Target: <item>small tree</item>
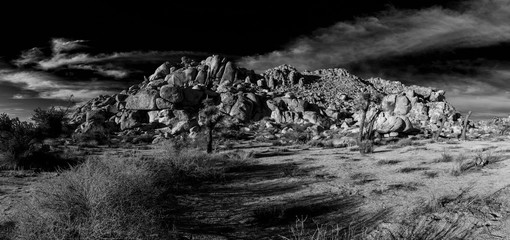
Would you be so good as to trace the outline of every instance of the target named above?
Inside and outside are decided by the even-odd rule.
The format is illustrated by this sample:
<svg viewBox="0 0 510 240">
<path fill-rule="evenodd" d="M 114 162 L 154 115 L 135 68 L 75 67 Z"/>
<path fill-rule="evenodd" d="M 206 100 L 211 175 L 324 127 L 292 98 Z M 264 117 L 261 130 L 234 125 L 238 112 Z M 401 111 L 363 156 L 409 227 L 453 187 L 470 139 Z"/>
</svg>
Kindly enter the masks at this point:
<svg viewBox="0 0 510 240">
<path fill-rule="evenodd" d="M 42 138 L 49 137 L 57 137 L 64 133 L 67 127 L 68 121 L 69 120 L 67 116 L 71 108 L 74 103 L 71 98 L 74 96 L 70 96 L 68 100 L 68 106 L 64 108 L 57 108 L 53 106 L 48 109 L 44 109 L 38 108 L 34 110 L 34 114 L 31 119 L 35 124 L 39 133 L 38 137 Z"/>
<path fill-rule="evenodd" d="M 204 100 L 203 105 L 204 103 L 204 107 L 200 112 L 200 121 L 201 125 L 206 127 L 207 129 L 207 153 L 212 153 L 213 147 L 212 148 L 213 142 L 213 132 L 216 127 L 218 123 L 220 123 L 223 118 L 223 116 L 219 110 L 217 106 L 215 106 L 213 100 L 208 98 Z"/>
</svg>

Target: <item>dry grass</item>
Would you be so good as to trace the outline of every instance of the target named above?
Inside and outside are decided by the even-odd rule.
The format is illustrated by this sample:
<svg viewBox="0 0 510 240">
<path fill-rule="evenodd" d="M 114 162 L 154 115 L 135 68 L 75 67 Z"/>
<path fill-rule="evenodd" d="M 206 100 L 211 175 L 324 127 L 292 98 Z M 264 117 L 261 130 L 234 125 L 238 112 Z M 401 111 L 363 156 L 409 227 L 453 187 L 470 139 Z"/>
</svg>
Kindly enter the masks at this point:
<svg viewBox="0 0 510 240">
<path fill-rule="evenodd" d="M 379 160 L 377 163 L 377 165 L 395 165 L 401 163 L 401 161 L 399 160 Z"/>
<path fill-rule="evenodd" d="M 491 151 L 487 152 L 478 152 L 472 156 L 467 156 L 462 154 L 457 157 L 454 162 L 451 170 L 450 169 L 450 174 L 454 176 L 459 176 L 469 171 L 482 169 L 484 166 L 495 163 L 499 162 L 502 158 L 502 156 Z"/>
<path fill-rule="evenodd" d="M 367 173 L 355 173 L 350 175 L 350 179 L 353 181 L 355 185 L 363 185 L 377 180 L 374 176 L 373 174 Z"/>
<path fill-rule="evenodd" d="M 410 146 L 422 146 L 426 144 L 427 143 L 421 142 L 414 142 L 412 139 L 408 138 L 403 138 L 405 139 L 401 139 L 393 144 L 388 146 L 389 149 L 396 149 L 405 147 Z"/>
<path fill-rule="evenodd" d="M 425 171 L 424 174 L 427 178 L 436 178 L 439 174 L 438 172 L 430 171 Z"/>
<path fill-rule="evenodd" d="M 508 214 L 503 213 L 502 204 L 499 195 L 500 191 L 484 196 L 469 196 L 470 188 L 461 190 L 460 194 L 451 195 L 447 195 L 437 198 L 433 198 L 413 210 L 407 218 L 400 222 L 396 228 L 389 228 L 381 229 L 375 239 L 469 239 L 497 239 L 488 231 L 490 238 L 484 238 L 480 237 L 484 229 L 479 226 L 480 221 L 485 222 L 491 219 L 498 215 L 502 217 Z"/>
<path fill-rule="evenodd" d="M 427 167 L 404 167 L 399 170 L 399 172 L 404 173 L 411 173 L 411 172 L 427 170 L 430 168 Z"/>
<path fill-rule="evenodd" d="M 182 186 L 192 186 L 201 182 L 221 180 L 226 169 L 223 163 L 233 160 L 240 160 L 240 155 L 208 155 L 198 151 L 182 150 L 162 158 L 136 156 L 128 158 L 108 156 L 90 159 L 80 166 L 61 173 L 60 176 L 48 182 L 41 183 L 32 201 L 20 211 L 16 235 L 16 239 L 169 239 L 176 238 L 173 230 L 174 212 L 178 206 L 174 195 Z"/>
<path fill-rule="evenodd" d="M 441 157 L 437 159 L 434 160 L 435 163 L 452 162 L 454 159 L 452 155 L 447 153 L 446 152 L 445 150 L 441 155 Z"/>
</svg>

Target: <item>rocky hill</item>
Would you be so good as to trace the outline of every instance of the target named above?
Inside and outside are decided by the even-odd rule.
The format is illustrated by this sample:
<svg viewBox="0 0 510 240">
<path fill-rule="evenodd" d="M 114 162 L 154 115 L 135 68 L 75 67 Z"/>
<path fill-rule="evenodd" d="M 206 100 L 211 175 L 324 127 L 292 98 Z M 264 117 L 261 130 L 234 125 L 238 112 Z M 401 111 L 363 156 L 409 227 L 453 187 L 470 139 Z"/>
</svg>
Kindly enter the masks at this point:
<svg viewBox="0 0 510 240">
<path fill-rule="evenodd" d="M 372 104 L 367 117 L 375 121 L 374 128 L 382 137 L 423 133 L 437 130 L 441 116 L 446 116 L 444 135 L 459 135 L 461 130 L 460 115 L 446 100 L 444 91 L 418 86 L 406 86 L 399 82 L 389 81 L 378 78 L 362 79 L 349 73 L 343 69 L 325 69 L 301 72 L 289 65 L 283 65 L 258 74 L 253 71 L 238 67 L 235 63 L 215 54 L 200 62 L 183 57 L 181 62 L 174 63 L 166 62 L 159 66 L 149 78 L 112 96 L 99 96 L 76 109 L 72 116 L 72 122 L 79 125 L 77 132 L 87 132 L 100 127 L 109 131 L 128 133 L 146 133 L 158 139 L 186 132 L 199 132 L 198 112 L 204 99 L 212 98 L 226 117 L 225 122 L 248 125 L 263 120 L 270 123 L 289 123 L 305 125 L 314 125 L 322 129 L 356 132 L 359 119 L 357 99 L 361 93 L 370 93 L 374 96 L 381 96 L 381 103 Z"/>
</svg>

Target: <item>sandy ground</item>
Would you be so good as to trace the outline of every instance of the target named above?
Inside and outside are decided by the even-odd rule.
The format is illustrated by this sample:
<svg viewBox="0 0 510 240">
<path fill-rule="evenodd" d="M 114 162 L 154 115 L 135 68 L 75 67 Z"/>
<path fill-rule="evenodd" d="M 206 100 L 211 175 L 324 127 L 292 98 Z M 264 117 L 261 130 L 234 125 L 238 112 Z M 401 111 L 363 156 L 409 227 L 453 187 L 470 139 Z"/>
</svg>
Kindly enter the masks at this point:
<svg viewBox="0 0 510 240">
<path fill-rule="evenodd" d="M 510 183 L 510 143 L 502 141 L 482 141 L 430 143 L 424 139 L 421 144 L 397 148 L 386 146 L 377 147 L 374 154 L 363 155 L 351 148 L 339 148 L 325 149 L 300 146 L 274 147 L 264 144 L 258 146 L 238 147 L 241 151 L 253 151 L 255 156 L 250 165 L 240 169 L 233 169 L 228 172 L 226 181 L 220 184 L 216 183 L 207 184 L 192 192 L 186 193 L 179 197 L 180 204 L 188 208 L 177 225 L 177 229 L 187 233 L 195 239 L 278 239 L 277 235 L 288 235 L 289 225 L 293 224 L 296 216 L 281 219 L 275 226 L 260 221 L 271 207 L 280 206 L 314 206 L 297 212 L 308 214 L 324 223 L 329 222 L 350 221 L 365 217 L 387 224 L 398 222 L 405 218 L 416 207 L 446 196 L 457 196 L 466 190 L 468 196 L 486 196 L 509 189 Z M 3 228 L 10 227 L 6 223 L 13 208 L 33 191 L 32 183 L 52 177 L 52 174 L 27 174 L 16 176 L 16 172 L 1 172 L 0 177 L 0 219 L 4 221 Z M 451 155 L 455 159 L 460 155 L 465 159 L 473 158 L 479 154 L 497 156 L 497 161 L 492 162 L 480 169 L 467 171 L 457 175 L 451 174 L 458 162 L 437 162 L 443 154 Z M 507 216 L 510 212 L 507 208 L 505 212 L 499 212 L 494 220 L 487 224 L 479 239 L 510 239 L 510 223 Z M 368 215 L 360 213 L 374 213 Z"/>
</svg>

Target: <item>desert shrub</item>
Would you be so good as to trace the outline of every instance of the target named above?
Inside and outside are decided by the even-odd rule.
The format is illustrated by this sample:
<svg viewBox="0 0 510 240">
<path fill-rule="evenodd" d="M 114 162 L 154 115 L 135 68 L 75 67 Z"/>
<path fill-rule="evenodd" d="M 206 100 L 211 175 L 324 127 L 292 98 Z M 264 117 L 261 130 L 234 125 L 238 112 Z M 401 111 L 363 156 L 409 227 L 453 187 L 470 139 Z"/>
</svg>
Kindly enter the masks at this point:
<svg viewBox="0 0 510 240">
<path fill-rule="evenodd" d="M 182 134 L 178 136 L 176 136 L 168 140 L 163 143 L 163 148 L 167 150 L 168 151 L 173 151 L 177 153 L 179 153 L 187 149 L 191 149 L 201 151 L 206 150 L 207 146 L 208 140 L 206 136 L 206 133 L 202 131 L 202 132 L 198 133 L 198 136 L 195 138 L 191 138 L 185 133 Z"/>
<path fill-rule="evenodd" d="M 217 165 L 224 160 L 225 155 L 217 154 L 207 154 L 202 151 L 197 151 L 194 149 L 185 149 L 177 153 L 170 151 L 167 152 L 168 154 L 166 158 L 160 158 L 161 160 L 157 163 L 157 167 L 162 171 L 157 175 L 165 177 L 159 180 L 166 182 L 171 181 L 171 184 L 181 183 L 192 184 L 199 183 L 205 181 L 210 181 L 221 180 L 224 176 L 224 169 Z"/>
<path fill-rule="evenodd" d="M 245 132 L 244 132 L 234 129 L 221 128 L 219 133 L 219 137 L 220 139 L 239 140 L 247 140 L 251 138 L 251 135 Z"/>
<path fill-rule="evenodd" d="M 365 154 L 373 153 L 374 151 L 374 145 L 373 141 L 368 140 L 364 140 L 359 143 L 359 149 L 360 153 Z"/>
<path fill-rule="evenodd" d="M 280 137 L 291 141 L 292 141 L 295 143 L 300 144 L 304 144 L 308 143 L 311 139 L 311 134 L 307 132 L 293 131 L 289 131 L 284 134 Z"/>
<path fill-rule="evenodd" d="M 99 158 L 91 158 L 83 164 L 68 171 L 63 172 L 56 178 L 41 184 L 32 202 L 20 212 L 18 222 L 17 239 L 176 239 L 173 227 L 175 212 L 178 206 L 175 196 L 179 193 L 179 189 L 184 185 L 187 189 L 205 181 L 214 181 L 222 179 L 227 165 L 231 162 L 241 161 L 243 157 L 241 153 L 227 155 L 209 154 L 199 151 L 188 149 L 184 149 L 179 152 L 170 151 L 160 156 L 143 158 L 138 154 L 126 156 L 106 156 Z"/>
<path fill-rule="evenodd" d="M 489 164 L 497 162 L 501 160 L 501 156 L 492 152 L 477 152 L 474 156 L 470 157 L 462 154 L 457 157 L 450 172 L 454 176 L 458 176 L 470 170 L 480 169 Z"/>
<path fill-rule="evenodd" d="M 478 166 L 483 166 L 488 165 L 488 164 L 497 162 L 501 160 L 501 155 L 497 154 L 496 155 L 493 151 L 489 151 L 487 152 L 479 152 L 474 156 L 475 160 L 475 164 Z"/>
<path fill-rule="evenodd" d="M 51 151 L 49 146 L 40 142 L 36 139 L 37 130 L 34 124 L 21 121 L 17 118 L 10 118 L 5 114 L 0 114 L 0 152 L 3 156 L 0 160 L 0 168 L 19 168 L 23 169 L 34 168 L 45 170 L 53 170 L 61 168 L 66 168 L 79 162 L 80 161 L 79 157 L 70 154 Z"/>
<path fill-rule="evenodd" d="M 110 142 L 110 136 L 109 132 L 104 126 L 100 125 L 93 125 L 88 131 L 81 133 L 76 133 L 72 135 L 72 139 L 77 145 L 90 147 L 94 147 L 98 145 L 101 145 L 106 144 Z"/>
<path fill-rule="evenodd" d="M 38 137 L 44 138 L 48 137 L 53 138 L 57 137 L 64 133 L 68 132 L 70 128 L 68 122 L 67 114 L 67 110 L 53 107 L 46 110 L 40 108 L 34 109 L 34 114 L 31 119 L 35 124 L 37 128 L 38 132 Z"/>
<path fill-rule="evenodd" d="M 461 154 L 456 157 L 451 170 L 450 173 L 454 176 L 458 176 L 470 169 L 471 169 L 476 166 L 475 162 L 473 158 L 469 158 L 468 156 Z"/>
<path fill-rule="evenodd" d="M 63 173 L 57 178 L 40 186 L 40 192 L 35 197 L 32 203 L 25 208 L 20 217 L 17 237 L 22 239 L 142 239 L 152 235 L 156 239 L 161 239 L 169 235 L 168 229 L 172 229 L 164 222 L 172 219 L 166 214 L 173 204 L 163 205 L 161 199 L 171 199 L 170 195 L 159 199 L 164 192 L 155 185 L 153 173 L 146 168 L 135 163 L 96 159 L 91 159 L 79 167 Z"/>
<path fill-rule="evenodd" d="M 439 158 L 434 160 L 434 162 L 438 163 L 441 162 L 452 162 L 454 158 L 453 157 L 450 153 L 449 155 L 446 151 L 444 151 Z"/>
</svg>

